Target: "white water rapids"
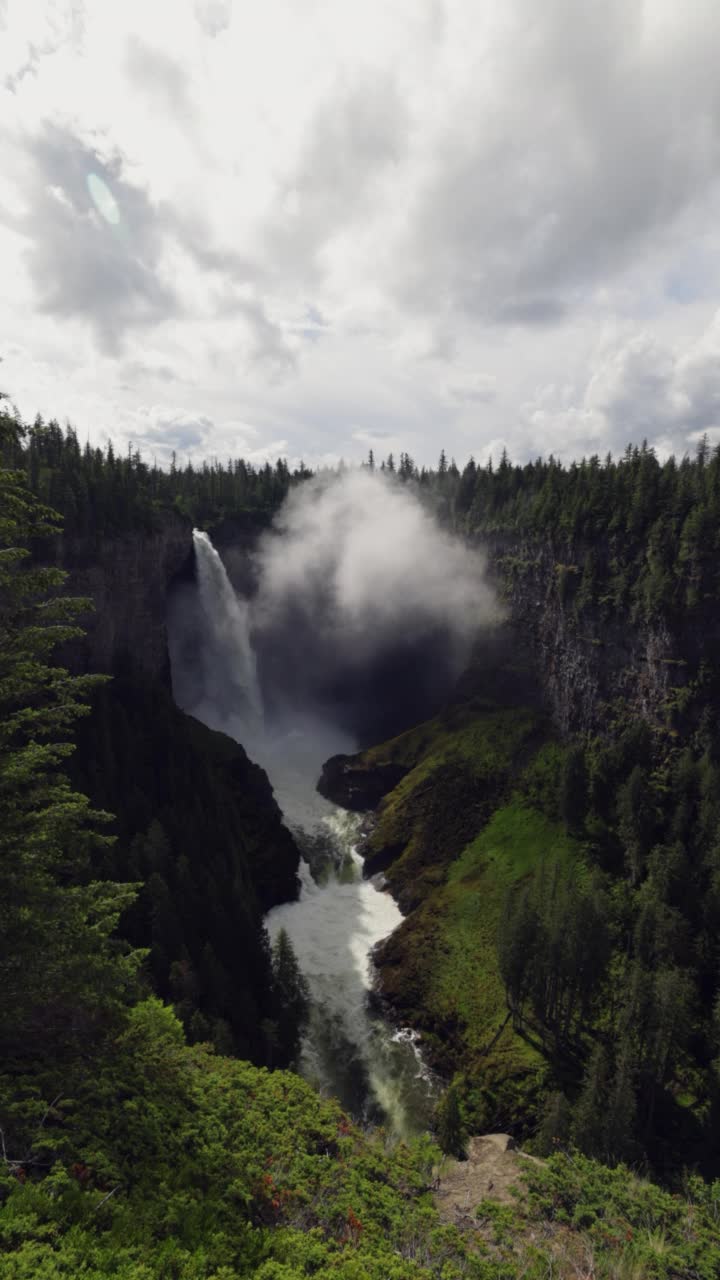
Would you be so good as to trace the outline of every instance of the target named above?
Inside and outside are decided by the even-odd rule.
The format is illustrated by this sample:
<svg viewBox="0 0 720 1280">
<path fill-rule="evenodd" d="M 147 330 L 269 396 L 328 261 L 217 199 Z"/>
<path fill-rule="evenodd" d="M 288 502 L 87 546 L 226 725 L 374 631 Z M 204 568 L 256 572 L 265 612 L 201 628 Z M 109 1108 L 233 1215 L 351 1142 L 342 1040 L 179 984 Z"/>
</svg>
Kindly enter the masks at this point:
<svg viewBox="0 0 720 1280">
<path fill-rule="evenodd" d="M 275 907 L 265 920 L 272 939 L 282 927 L 289 935 L 312 996 L 312 1011 L 299 1069 L 322 1090 L 335 1095 L 357 1119 L 385 1124 L 395 1135 L 406 1137 L 427 1127 L 435 1088 L 421 1060 L 412 1031 L 395 1031 L 369 1008 L 372 947 L 395 929 L 403 917 L 391 896 L 377 884 L 362 878 L 362 861 L 356 850 L 361 820 L 322 798 L 315 787 L 323 761 L 335 753 L 352 751 L 355 745 L 337 729 L 306 719 L 277 727 L 264 724 L 247 603 L 236 596 L 219 555 L 204 532 L 194 532 L 201 619 L 194 660 L 202 666 L 202 678 L 189 694 L 176 679 L 176 663 L 187 662 L 187 653 L 180 657 L 170 635 L 174 688 L 181 705 L 197 718 L 235 738 L 268 773 L 285 818 L 305 856 L 300 865 L 301 891 L 299 901 Z"/>
</svg>

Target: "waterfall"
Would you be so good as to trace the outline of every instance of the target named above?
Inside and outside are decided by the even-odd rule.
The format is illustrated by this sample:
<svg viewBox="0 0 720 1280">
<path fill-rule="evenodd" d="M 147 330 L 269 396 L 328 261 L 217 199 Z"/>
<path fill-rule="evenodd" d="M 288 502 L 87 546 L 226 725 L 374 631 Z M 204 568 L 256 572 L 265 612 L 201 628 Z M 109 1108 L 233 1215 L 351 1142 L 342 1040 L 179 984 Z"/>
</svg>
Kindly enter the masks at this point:
<svg viewBox="0 0 720 1280">
<path fill-rule="evenodd" d="M 263 710 L 255 657 L 251 644 L 249 609 L 247 602 L 237 595 L 229 579 L 221 558 L 206 532 L 197 529 L 193 532 L 202 630 L 200 660 L 202 664 L 204 720 L 209 707 L 217 727 L 222 727 L 231 718 L 246 723 L 248 729 L 257 727 L 262 720 Z"/>
</svg>

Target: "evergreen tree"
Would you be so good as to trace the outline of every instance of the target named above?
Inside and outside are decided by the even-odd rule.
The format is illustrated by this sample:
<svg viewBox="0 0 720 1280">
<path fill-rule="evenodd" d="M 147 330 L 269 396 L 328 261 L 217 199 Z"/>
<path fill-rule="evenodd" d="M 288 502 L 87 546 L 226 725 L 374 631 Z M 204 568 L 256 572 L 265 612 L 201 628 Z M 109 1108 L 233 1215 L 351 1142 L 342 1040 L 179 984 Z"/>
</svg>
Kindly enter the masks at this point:
<svg viewBox="0 0 720 1280">
<path fill-rule="evenodd" d="M 453 1156 L 459 1160 L 466 1160 L 466 1146 L 467 1138 L 461 1115 L 457 1086 L 452 1082 L 437 1105 L 435 1112 L 435 1124 L 439 1146 L 445 1154 Z"/>
<path fill-rule="evenodd" d="M 468 512 L 472 504 L 477 484 L 477 467 L 472 456 L 463 470 L 456 496 L 456 510 L 461 514 Z"/>
<path fill-rule="evenodd" d="M 625 1036 L 618 1046 L 615 1072 L 609 1092 L 604 1134 L 606 1153 L 614 1161 L 625 1161 L 631 1159 L 636 1150 L 634 1136 L 637 1107 L 635 1090 L 633 1053 L 629 1038 Z"/>
<path fill-rule="evenodd" d="M 543 1156 L 551 1155 L 559 1149 L 566 1146 L 569 1140 L 571 1131 L 571 1108 L 563 1092 L 554 1090 L 547 1098 L 541 1122 L 536 1139 L 536 1150 Z"/>
<path fill-rule="evenodd" d="M 97 677 L 75 677 L 50 661 L 55 646 L 81 634 L 73 619 L 88 603 L 59 595 L 66 574 L 31 564 L 27 541 L 58 532 L 58 518 L 31 495 L 19 471 L 0 464 L 0 1049 L 6 1060 L 58 1058 L 104 1031 L 119 1012 L 133 984 L 136 961 L 122 954 L 111 936 L 121 912 L 134 900 L 135 888 L 91 879 L 91 853 L 100 856 L 108 841 L 96 832 L 105 815 L 93 812 L 87 797 L 73 790 L 61 767 L 74 748 L 70 738 L 74 721 L 87 711 L 86 699 Z M 19 444 L 17 423 L 4 414 L 0 418 L 0 457 L 12 456 Z"/>
<path fill-rule="evenodd" d="M 274 1039 L 280 1060 L 273 1065 L 295 1065 L 299 1056 L 302 1036 L 309 1017 L 310 1003 L 308 984 L 301 971 L 289 937 L 285 929 L 281 929 L 276 937 L 272 951 L 272 971 L 274 1020 L 276 1029 Z"/>
<path fill-rule="evenodd" d="M 645 863 L 645 858 L 649 848 L 653 823 L 653 811 L 646 770 L 636 763 L 627 781 L 619 790 L 617 804 L 619 834 L 624 846 L 627 869 L 631 884 L 635 885 L 639 882 Z"/>
<path fill-rule="evenodd" d="M 532 989 L 534 967 L 541 939 L 541 930 L 537 912 L 529 890 L 526 886 L 516 897 L 511 894 L 507 896 L 498 936 L 498 960 L 501 977 L 505 986 L 508 1009 L 512 1012 L 514 1026 L 518 1027 L 522 1020 L 524 1007 Z"/>
<path fill-rule="evenodd" d="M 590 1156 L 601 1156 L 604 1145 L 607 1098 L 607 1082 L 608 1068 L 607 1055 L 604 1045 L 600 1042 L 595 1045 L 590 1056 L 584 1076 L 582 1088 L 578 1100 L 573 1109 L 571 1131 L 573 1143 L 583 1152 Z"/>
</svg>

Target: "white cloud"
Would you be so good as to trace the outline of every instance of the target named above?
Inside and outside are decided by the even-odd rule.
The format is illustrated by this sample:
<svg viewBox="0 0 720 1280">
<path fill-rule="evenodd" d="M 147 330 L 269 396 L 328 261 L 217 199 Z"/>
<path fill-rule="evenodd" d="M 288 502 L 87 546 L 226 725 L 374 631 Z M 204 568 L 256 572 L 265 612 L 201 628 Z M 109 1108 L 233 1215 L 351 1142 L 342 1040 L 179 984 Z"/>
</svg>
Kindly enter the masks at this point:
<svg viewBox="0 0 720 1280">
<path fill-rule="evenodd" d="M 212 37 L 218 35 L 230 25 L 232 9 L 232 0 L 195 0 L 195 13 L 198 21 L 206 34 Z"/>
<path fill-rule="evenodd" d="M 72 416 L 83 432 L 127 439 L 148 407 L 162 401 L 167 413 L 153 431 L 197 430 L 194 447 L 221 452 L 232 439 L 258 449 L 282 444 L 296 458 L 360 457 L 371 439 L 388 439 L 420 460 L 435 461 L 441 443 L 460 460 L 506 443 L 511 453 L 603 451 L 645 434 L 677 449 L 717 426 L 716 329 L 711 309 L 718 287 L 720 186 L 720 12 L 712 0 L 609 0 L 600 7 L 569 0 L 510 0 L 500 7 L 489 0 L 306 0 L 243 5 L 225 0 L 127 0 L 121 7 L 71 0 L 9 0 L 0 7 L 0 113 L 4 168 L 0 199 L 1 331 L 26 353 L 5 358 L 1 382 L 26 412 Z M 232 435 L 228 423 L 255 423 L 257 440 Z M 109 194 L 100 208 L 86 185 L 92 173 Z"/>
<path fill-rule="evenodd" d="M 522 408 L 527 427 L 540 438 L 545 431 L 560 428 L 560 437 L 572 441 L 573 449 L 554 449 L 561 454 L 622 451 L 628 443 L 655 442 L 663 454 L 684 452 L 706 433 L 714 441 L 720 440 L 720 311 L 702 333 L 690 342 L 672 347 L 644 329 L 607 338 L 599 346 L 585 384 L 581 387 L 548 385 Z"/>
</svg>

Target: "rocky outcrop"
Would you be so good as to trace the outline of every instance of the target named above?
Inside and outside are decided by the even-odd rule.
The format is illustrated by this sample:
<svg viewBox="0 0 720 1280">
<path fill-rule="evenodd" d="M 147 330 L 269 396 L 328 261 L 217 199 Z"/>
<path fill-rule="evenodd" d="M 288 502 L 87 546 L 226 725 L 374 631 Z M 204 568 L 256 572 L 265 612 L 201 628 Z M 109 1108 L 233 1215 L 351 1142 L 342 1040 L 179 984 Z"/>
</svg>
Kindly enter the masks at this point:
<svg viewBox="0 0 720 1280">
<path fill-rule="evenodd" d="M 254 894 L 263 913 L 277 904 L 297 899 L 299 852 L 285 825 L 266 772 L 249 758 L 241 744 L 181 711 L 159 681 L 145 680 L 136 672 L 118 675 L 96 694 L 92 715 L 80 722 L 75 766 L 77 783 L 91 794 L 94 804 L 118 815 L 114 829 L 119 838 L 120 862 L 115 872 L 123 879 L 125 852 L 154 819 L 160 822 L 173 850 L 173 863 L 186 856 L 202 899 L 194 908 L 197 923 L 208 909 L 208 895 L 229 908 L 236 893 L 249 905 Z"/>
<path fill-rule="evenodd" d="M 369 766 L 361 764 L 359 756 L 339 754 L 325 761 L 317 787 L 320 794 L 349 810 L 361 812 L 375 809 L 383 797 L 399 783 L 408 771 L 408 767 L 395 763 L 386 763 Z"/>
<path fill-rule="evenodd" d="M 158 513 L 153 529 L 137 529 L 110 537 L 97 538 L 61 537 L 53 543 L 52 559 L 70 574 L 65 589 L 67 594 L 92 598 L 95 608 L 77 620 L 87 634 L 67 647 L 58 655 L 61 661 L 75 671 L 114 672 L 124 665 L 130 665 L 146 677 L 158 679 L 169 685 L 169 666 L 166 625 L 166 609 L 168 588 L 173 579 L 192 562 L 192 526 L 189 520 L 169 511 Z"/>
</svg>

